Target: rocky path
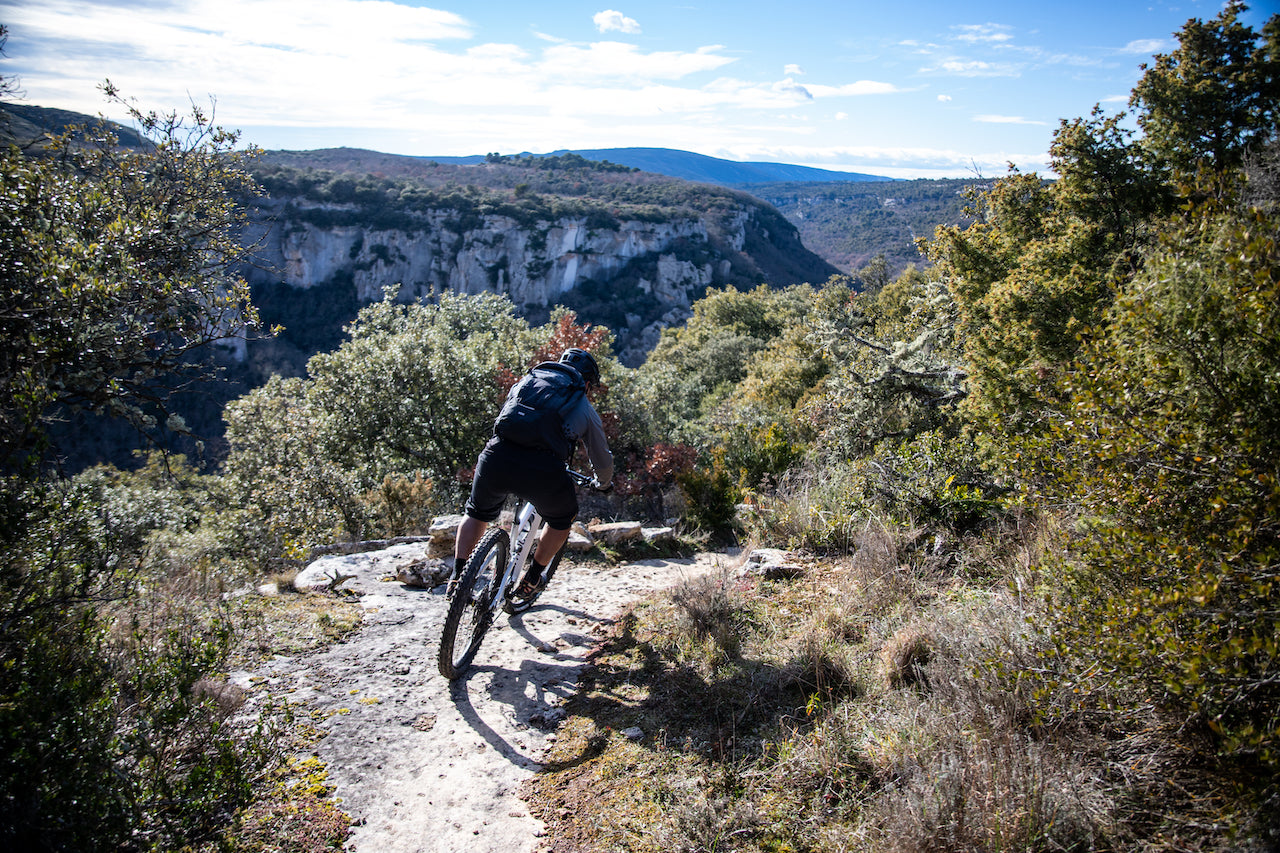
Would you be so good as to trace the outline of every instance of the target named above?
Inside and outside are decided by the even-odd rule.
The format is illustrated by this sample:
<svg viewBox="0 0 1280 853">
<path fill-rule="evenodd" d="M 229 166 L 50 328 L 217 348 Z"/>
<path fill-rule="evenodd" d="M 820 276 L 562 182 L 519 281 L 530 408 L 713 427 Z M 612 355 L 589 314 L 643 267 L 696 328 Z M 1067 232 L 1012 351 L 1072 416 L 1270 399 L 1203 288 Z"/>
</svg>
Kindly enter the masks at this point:
<svg viewBox="0 0 1280 853">
<path fill-rule="evenodd" d="M 574 691 L 588 651 L 627 604 L 646 593 L 722 567 L 729 557 L 710 554 L 687 560 L 652 560 L 609 567 L 596 564 L 564 564 L 534 609 L 518 617 L 502 617 L 489 632 L 468 676 L 451 684 L 436 671 L 436 650 L 446 606 L 442 588 L 432 591 L 409 587 L 394 579 L 399 568 L 425 556 L 425 543 L 318 560 L 309 571 L 354 575 L 344 586 L 360 593 L 364 612 L 362 628 L 343 642 L 308 656 L 277 659 L 258 675 L 267 676 L 275 692 L 320 712 L 327 735 L 317 746 L 344 808 L 356 822 L 347 850 L 367 853 L 445 853 L 449 851 L 529 853 L 538 849 L 542 828 L 518 797 L 519 785 L 539 769 L 539 759 L 554 741 L 561 703 Z"/>
</svg>

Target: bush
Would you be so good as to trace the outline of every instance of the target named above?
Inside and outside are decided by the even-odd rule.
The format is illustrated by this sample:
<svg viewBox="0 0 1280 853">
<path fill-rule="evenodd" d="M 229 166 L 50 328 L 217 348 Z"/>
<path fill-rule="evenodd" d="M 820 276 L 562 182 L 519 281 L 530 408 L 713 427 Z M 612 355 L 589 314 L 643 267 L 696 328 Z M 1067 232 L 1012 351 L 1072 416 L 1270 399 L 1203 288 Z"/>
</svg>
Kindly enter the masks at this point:
<svg viewBox="0 0 1280 853">
<path fill-rule="evenodd" d="M 235 704 L 218 703 L 229 694 L 215 688 L 208 676 L 224 668 L 231 637 L 225 617 L 206 617 L 186 579 L 146 579 L 151 598 L 140 597 L 134 584 L 143 555 L 136 536 L 122 535 L 107 513 L 93 504 L 91 489 L 33 484 L 21 486 L 8 481 L 0 510 L 0 594 L 0 834 L 13 849 L 116 850 L 127 840 L 168 850 L 200 836 L 249 795 L 249 778 L 274 758 L 268 712 L 257 730 L 245 732 L 228 723 Z"/>
<path fill-rule="evenodd" d="M 697 641 L 710 640 L 721 654 L 729 658 L 740 658 L 743 642 L 745 610 L 741 602 L 730 592 L 727 576 L 718 578 L 706 577 L 687 581 L 672 591 L 671 598 L 681 619 L 678 624 L 687 635 Z"/>
<path fill-rule="evenodd" d="M 710 533 L 724 535 L 732 534 L 737 528 L 737 507 L 741 497 L 741 490 L 724 460 L 723 455 L 716 455 L 708 466 L 697 466 L 679 475 L 677 480 L 686 503 L 686 520 L 697 528 Z"/>
<path fill-rule="evenodd" d="M 127 837 L 135 818 L 127 791 L 122 790 L 117 773 L 116 710 L 114 673 L 107 653 L 108 625 L 89 602 L 119 593 L 110 551 L 101 544 L 102 530 L 84 504 L 72 495 L 33 485 L 24 488 L 6 480 L 0 511 L 0 766 L 0 838 L 12 849 L 110 850 Z"/>
<path fill-rule="evenodd" d="M 1109 330 L 1086 350 L 1088 370 L 1076 376 L 1073 415 L 1091 425 L 1039 448 L 1041 466 L 1068 467 L 1076 476 L 1056 479 L 1060 491 L 1079 496 L 1096 519 L 1081 554 L 1083 564 L 1072 571 L 1062 644 L 1098 656 L 1109 687 L 1122 687 L 1135 702 L 1151 701 L 1176 709 L 1215 735 L 1219 750 L 1273 770 L 1280 766 L 1277 708 L 1280 704 L 1280 625 L 1274 569 L 1280 559 L 1280 535 L 1274 522 L 1280 502 L 1280 377 L 1280 225 L 1274 212 L 1224 209 L 1208 202 L 1192 210 L 1190 221 L 1172 230 L 1144 273 L 1115 300 Z"/>
</svg>

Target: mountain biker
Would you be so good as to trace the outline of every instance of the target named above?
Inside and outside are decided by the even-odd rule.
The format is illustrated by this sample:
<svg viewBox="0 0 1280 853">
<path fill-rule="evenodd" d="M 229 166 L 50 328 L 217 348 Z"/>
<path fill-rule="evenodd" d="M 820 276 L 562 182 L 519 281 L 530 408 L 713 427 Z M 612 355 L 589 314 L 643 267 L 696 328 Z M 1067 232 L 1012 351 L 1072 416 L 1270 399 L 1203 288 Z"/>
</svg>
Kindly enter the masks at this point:
<svg viewBox="0 0 1280 853">
<path fill-rule="evenodd" d="M 537 364 L 509 393 L 501 414 L 495 421 L 494 434 L 479 455 L 463 521 L 458 526 L 455 545 L 454 578 L 460 575 L 468 557 L 491 522 L 496 521 L 510 493 L 533 503 L 546 524 L 528 569 L 516 590 L 517 597 L 527 598 L 541 590 L 543 571 L 567 540 L 579 507 L 575 486 L 565 467 L 578 441 L 584 441 L 594 476 L 593 486 L 601 492 L 612 489 L 613 463 L 599 414 L 585 396 L 586 387 L 599 382 L 599 368 L 593 356 L 581 348 L 570 348 L 557 361 Z M 538 426 L 521 426 L 521 415 L 538 422 Z"/>
</svg>

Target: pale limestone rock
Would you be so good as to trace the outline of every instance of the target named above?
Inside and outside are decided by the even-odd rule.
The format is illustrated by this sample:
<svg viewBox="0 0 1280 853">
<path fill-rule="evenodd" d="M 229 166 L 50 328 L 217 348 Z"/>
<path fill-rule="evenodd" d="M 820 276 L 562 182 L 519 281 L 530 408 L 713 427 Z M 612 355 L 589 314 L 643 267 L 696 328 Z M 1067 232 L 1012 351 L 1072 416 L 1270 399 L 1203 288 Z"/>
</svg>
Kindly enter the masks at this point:
<svg viewBox="0 0 1280 853">
<path fill-rule="evenodd" d="M 804 569 L 793 558 L 788 552 L 778 549 L 762 548 L 753 551 L 749 554 L 745 563 L 739 571 L 743 575 L 755 575 L 771 580 L 793 578 L 803 574 Z"/>
<path fill-rule="evenodd" d="M 640 522 L 593 523 L 589 528 L 592 536 L 610 546 L 615 546 L 624 542 L 638 540 L 643 536 Z"/>
<path fill-rule="evenodd" d="M 651 544 L 663 544 L 675 540 L 674 527 L 664 526 L 662 527 L 650 527 L 642 528 L 642 535 L 645 542 Z"/>
<path fill-rule="evenodd" d="M 460 523 L 464 520 L 465 516 L 460 514 L 435 517 L 428 530 L 428 535 L 433 544 L 446 544 L 451 548 L 455 542 L 457 529 Z"/>
<path fill-rule="evenodd" d="M 595 540 L 585 526 L 580 522 L 575 522 L 571 530 L 569 538 L 566 545 L 566 550 L 576 553 L 584 553 L 593 549 L 596 545 Z"/>
</svg>

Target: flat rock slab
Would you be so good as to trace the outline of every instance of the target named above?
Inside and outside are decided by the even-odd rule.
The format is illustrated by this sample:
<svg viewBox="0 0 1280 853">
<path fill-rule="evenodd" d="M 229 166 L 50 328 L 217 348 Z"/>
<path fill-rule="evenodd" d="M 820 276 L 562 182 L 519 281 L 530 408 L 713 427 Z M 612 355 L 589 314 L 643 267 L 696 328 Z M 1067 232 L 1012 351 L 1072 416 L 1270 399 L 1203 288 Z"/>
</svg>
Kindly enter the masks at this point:
<svg viewBox="0 0 1280 853">
<path fill-rule="evenodd" d="M 360 630 L 328 649 L 295 658 L 279 657 L 258 673 L 235 673 L 237 684 L 265 676 L 272 692 L 313 712 L 326 736 L 316 746 L 343 807 L 356 822 L 346 850 L 370 853 L 534 852 L 543 828 L 517 796 L 522 783 L 538 771 L 564 717 L 560 705 L 575 692 L 589 652 L 629 603 L 644 595 L 705 574 L 722 572 L 737 562 L 731 555 L 708 554 L 685 560 L 650 560 L 614 566 L 565 561 L 534 609 L 515 617 L 502 616 L 491 628 L 468 675 L 452 684 L 437 673 L 436 654 L 446 603 L 441 590 L 420 590 L 394 580 L 400 568 L 427 557 L 426 543 L 321 559 L 304 573 L 322 577 L 350 575 L 341 588 L 360 593 L 364 614 Z"/>
</svg>

